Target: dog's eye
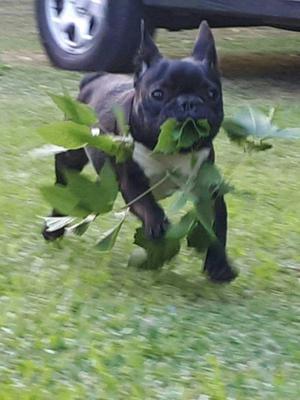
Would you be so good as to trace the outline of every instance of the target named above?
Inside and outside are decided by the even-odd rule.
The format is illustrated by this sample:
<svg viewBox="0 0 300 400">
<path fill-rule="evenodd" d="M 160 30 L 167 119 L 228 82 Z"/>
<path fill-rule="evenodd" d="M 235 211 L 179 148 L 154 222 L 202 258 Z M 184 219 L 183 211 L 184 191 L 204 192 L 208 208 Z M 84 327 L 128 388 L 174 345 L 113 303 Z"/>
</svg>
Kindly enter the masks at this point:
<svg viewBox="0 0 300 400">
<path fill-rule="evenodd" d="M 160 89 L 158 89 L 154 90 L 151 94 L 152 98 L 154 98 L 156 100 L 163 100 L 164 96 L 164 92 Z"/>
<path fill-rule="evenodd" d="M 215 100 L 217 99 L 219 94 L 217 90 L 213 88 L 210 88 L 208 91 L 208 95 L 211 100 Z"/>
</svg>

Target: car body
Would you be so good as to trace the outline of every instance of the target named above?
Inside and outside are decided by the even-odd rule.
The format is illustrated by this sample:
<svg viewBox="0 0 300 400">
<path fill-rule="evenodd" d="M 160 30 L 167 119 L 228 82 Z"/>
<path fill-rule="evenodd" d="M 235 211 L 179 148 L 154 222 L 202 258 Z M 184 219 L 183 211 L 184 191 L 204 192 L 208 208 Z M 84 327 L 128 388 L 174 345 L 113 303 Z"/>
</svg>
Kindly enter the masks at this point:
<svg viewBox="0 0 300 400">
<path fill-rule="evenodd" d="M 206 19 L 212 27 L 257 26 L 269 26 L 300 31 L 300 0 L 151 0 L 36 0 L 36 16 L 41 38 L 47 53 L 54 65 L 64 69 L 86 71 L 105 70 L 115 72 L 125 72 L 132 69 L 132 61 L 139 44 L 141 20 L 144 19 L 148 28 L 152 33 L 157 28 L 165 28 L 170 30 L 193 29 L 199 26 L 201 20 Z"/>
<path fill-rule="evenodd" d="M 153 23 L 157 26 L 172 29 L 188 29 L 193 28 L 199 25 L 199 18 L 207 20 L 212 27 L 254 26 L 260 26 L 264 25 L 300 31 L 300 0 L 198 0 L 143 0 L 144 5 L 149 8 L 148 11 L 153 17 Z M 155 8 L 155 12 L 151 11 Z"/>
</svg>

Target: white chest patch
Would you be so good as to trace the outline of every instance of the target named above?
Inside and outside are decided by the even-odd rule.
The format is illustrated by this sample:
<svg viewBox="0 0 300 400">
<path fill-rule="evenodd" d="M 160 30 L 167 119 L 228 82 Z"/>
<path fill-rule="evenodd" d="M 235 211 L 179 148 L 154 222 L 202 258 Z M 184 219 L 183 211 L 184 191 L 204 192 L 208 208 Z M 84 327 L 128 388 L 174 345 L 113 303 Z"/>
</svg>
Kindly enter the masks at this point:
<svg viewBox="0 0 300 400">
<path fill-rule="evenodd" d="M 176 170 L 181 176 L 188 178 L 192 172 L 193 166 L 193 160 L 195 160 L 199 169 L 203 162 L 207 160 L 210 152 L 210 148 L 204 148 L 192 154 L 191 153 L 168 155 L 154 153 L 150 150 L 140 143 L 136 142 L 134 146 L 133 157 L 134 161 L 139 165 L 150 182 L 151 187 L 161 180 L 166 176 L 167 171 L 172 171 Z M 162 199 L 171 195 L 179 188 L 171 179 L 168 179 L 152 191 L 156 199 Z"/>
</svg>

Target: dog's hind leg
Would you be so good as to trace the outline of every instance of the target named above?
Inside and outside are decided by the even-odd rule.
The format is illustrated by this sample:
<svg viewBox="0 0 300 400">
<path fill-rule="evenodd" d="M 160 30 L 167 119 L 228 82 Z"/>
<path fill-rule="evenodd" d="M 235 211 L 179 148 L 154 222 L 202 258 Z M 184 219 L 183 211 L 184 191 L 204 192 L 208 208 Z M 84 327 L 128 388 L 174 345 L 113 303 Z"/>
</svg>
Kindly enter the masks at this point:
<svg viewBox="0 0 300 400">
<path fill-rule="evenodd" d="M 212 281 L 221 283 L 224 282 L 228 282 L 236 278 L 237 272 L 234 268 L 230 266 L 226 253 L 227 220 L 227 210 L 225 202 L 223 197 L 217 197 L 215 204 L 215 219 L 214 230 L 218 240 L 209 246 L 204 265 L 204 270 Z"/>
<path fill-rule="evenodd" d="M 67 184 L 65 176 L 65 170 L 71 170 L 81 172 L 84 167 L 88 162 L 88 158 L 84 149 L 71 150 L 57 154 L 55 157 L 55 166 L 56 184 L 65 185 Z M 64 235 L 64 228 L 59 229 L 51 232 L 47 231 L 47 227 L 44 227 L 42 233 L 43 237 L 47 240 L 54 240 Z M 54 209 L 51 214 L 52 217 L 59 216 L 63 215 Z"/>
</svg>

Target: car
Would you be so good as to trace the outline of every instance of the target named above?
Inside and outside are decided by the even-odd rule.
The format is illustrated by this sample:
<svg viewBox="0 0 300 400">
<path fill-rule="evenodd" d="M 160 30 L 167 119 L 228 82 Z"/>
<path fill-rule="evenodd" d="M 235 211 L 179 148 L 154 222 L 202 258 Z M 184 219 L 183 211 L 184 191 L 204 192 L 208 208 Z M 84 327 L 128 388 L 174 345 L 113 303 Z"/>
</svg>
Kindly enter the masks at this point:
<svg viewBox="0 0 300 400">
<path fill-rule="evenodd" d="M 112 72 L 129 72 L 132 68 L 134 55 L 139 45 L 141 20 L 144 19 L 148 30 L 153 34 L 156 28 L 165 28 L 169 30 L 194 29 L 199 26 L 201 20 L 206 19 L 212 27 L 257 26 L 269 26 L 300 31 L 300 0 L 150 0 L 35 0 L 36 19 L 40 34 L 41 40 L 50 59 L 55 66 L 68 70 L 89 71 L 105 70 Z"/>
</svg>

